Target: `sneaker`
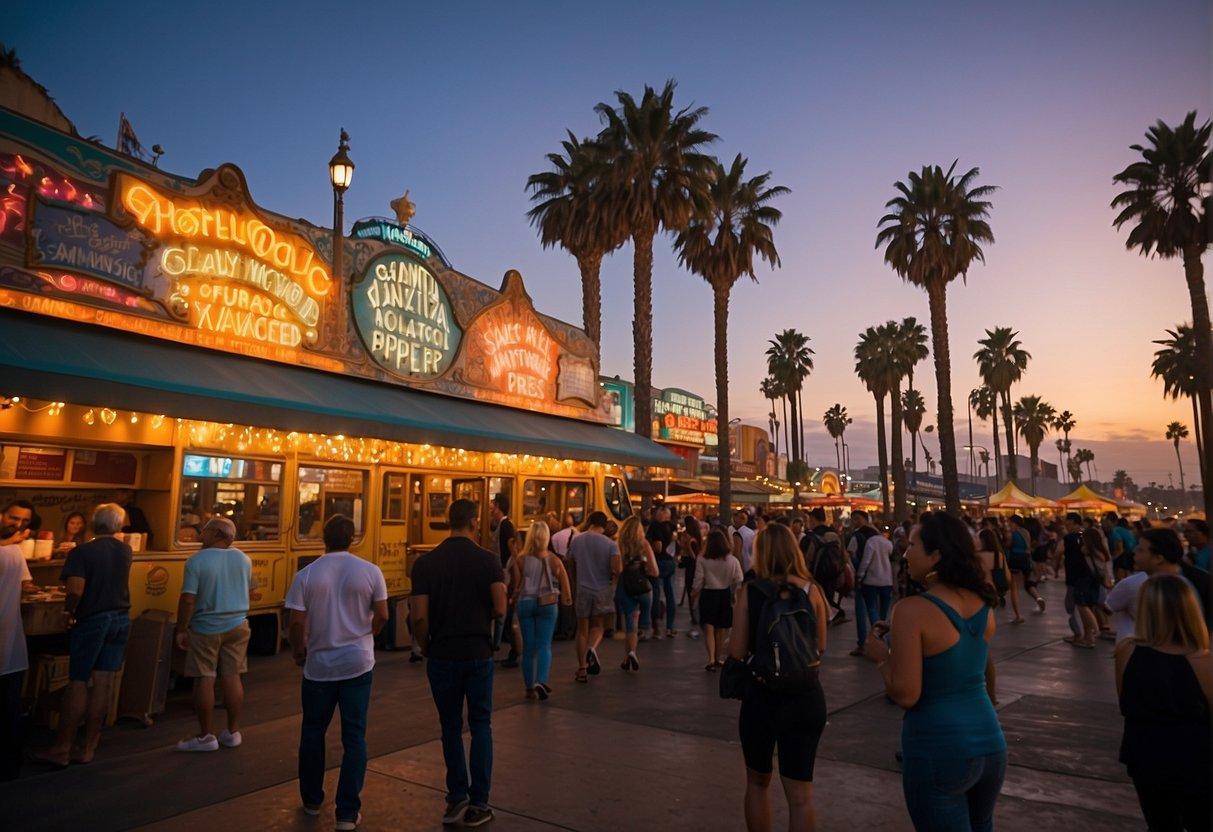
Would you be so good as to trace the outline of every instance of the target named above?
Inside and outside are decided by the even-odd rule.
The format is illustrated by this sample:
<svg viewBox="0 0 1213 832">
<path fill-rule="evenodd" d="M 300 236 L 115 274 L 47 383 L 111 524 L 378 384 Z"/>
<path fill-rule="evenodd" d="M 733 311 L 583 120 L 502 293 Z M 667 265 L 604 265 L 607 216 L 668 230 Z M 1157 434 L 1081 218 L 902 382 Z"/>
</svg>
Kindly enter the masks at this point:
<svg viewBox="0 0 1213 832">
<path fill-rule="evenodd" d="M 336 832 L 352 832 L 357 829 L 362 820 L 362 816 L 360 811 L 354 819 L 337 819 L 335 826 Z"/>
<path fill-rule="evenodd" d="M 508 657 L 500 662 L 500 667 L 507 669 L 513 669 L 519 667 L 519 663 L 517 659 Z"/>
<path fill-rule="evenodd" d="M 463 817 L 463 827 L 468 828 L 477 827 L 485 824 L 493 820 L 494 816 L 492 810 L 487 807 L 473 807 L 468 808 Z"/>
<path fill-rule="evenodd" d="M 692 629 L 694 630 L 689 630 L 687 634 L 690 639 L 694 640 L 698 640 L 701 636 L 700 631 Z"/>
<path fill-rule="evenodd" d="M 416 663 L 424 661 L 424 657 L 419 653 L 411 653 L 408 661 L 411 663 Z"/>
<path fill-rule="evenodd" d="M 242 743 L 242 735 L 240 731 L 232 732 L 224 729 L 218 737 L 218 743 L 223 746 L 229 748 L 239 747 Z"/>
<path fill-rule="evenodd" d="M 319 816 L 321 809 L 321 804 L 310 804 L 304 803 L 302 806 L 304 813 L 310 816 Z"/>
<path fill-rule="evenodd" d="M 1036 600 L 1040 614 L 1041 613 L 1045 612 L 1046 606 L 1046 600 L 1042 597 L 1038 597 Z"/>
<path fill-rule="evenodd" d="M 666 638 L 672 638 L 676 637 L 678 631 L 674 629 L 671 629 L 666 632 Z"/>
<path fill-rule="evenodd" d="M 442 820 L 442 825 L 455 825 L 462 822 L 469 807 L 469 802 L 467 797 L 457 802 L 448 802 Z"/>
<path fill-rule="evenodd" d="M 865 655 L 864 650 L 862 646 L 858 646 L 849 652 L 850 657 L 851 656 L 861 657 Z"/>
<path fill-rule="evenodd" d="M 216 737 L 212 733 L 201 737 L 193 736 L 176 744 L 176 750 L 186 752 L 210 752 L 217 751 L 219 747 L 219 743 Z"/>
</svg>

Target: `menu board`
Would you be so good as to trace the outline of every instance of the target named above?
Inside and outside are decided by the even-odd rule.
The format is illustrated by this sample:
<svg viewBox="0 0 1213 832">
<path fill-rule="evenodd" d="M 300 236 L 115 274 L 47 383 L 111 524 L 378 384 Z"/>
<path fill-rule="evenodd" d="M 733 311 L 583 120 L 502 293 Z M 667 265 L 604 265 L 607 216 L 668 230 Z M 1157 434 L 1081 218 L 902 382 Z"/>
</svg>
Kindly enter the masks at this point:
<svg viewBox="0 0 1213 832">
<path fill-rule="evenodd" d="M 71 481 L 77 483 L 102 483 L 120 485 L 135 485 L 139 461 L 133 453 L 84 450 L 75 450 Z"/>
<path fill-rule="evenodd" d="M 67 451 L 63 449 L 26 447 L 21 447 L 18 452 L 14 476 L 18 480 L 62 481 L 66 472 Z"/>
</svg>

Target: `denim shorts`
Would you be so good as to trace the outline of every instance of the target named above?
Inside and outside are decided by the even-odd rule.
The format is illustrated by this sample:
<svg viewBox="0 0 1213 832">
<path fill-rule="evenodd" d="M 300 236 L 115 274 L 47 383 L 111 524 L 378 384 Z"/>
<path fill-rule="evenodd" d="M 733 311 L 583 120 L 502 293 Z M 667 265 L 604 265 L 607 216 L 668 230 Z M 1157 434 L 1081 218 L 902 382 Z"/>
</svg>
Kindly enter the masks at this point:
<svg viewBox="0 0 1213 832">
<path fill-rule="evenodd" d="M 651 613 L 653 595 L 651 591 L 637 597 L 629 596 L 620 585 L 616 592 L 615 597 L 623 616 L 625 625 L 625 632 L 636 632 L 638 622 L 644 622 L 647 627 Z"/>
<path fill-rule="evenodd" d="M 75 623 L 69 634 L 69 679 L 76 682 L 88 682 L 93 672 L 117 672 L 122 666 L 130 629 L 130 618 L 127 610 L 111 610 L 94 614 Z"/>
</svg>

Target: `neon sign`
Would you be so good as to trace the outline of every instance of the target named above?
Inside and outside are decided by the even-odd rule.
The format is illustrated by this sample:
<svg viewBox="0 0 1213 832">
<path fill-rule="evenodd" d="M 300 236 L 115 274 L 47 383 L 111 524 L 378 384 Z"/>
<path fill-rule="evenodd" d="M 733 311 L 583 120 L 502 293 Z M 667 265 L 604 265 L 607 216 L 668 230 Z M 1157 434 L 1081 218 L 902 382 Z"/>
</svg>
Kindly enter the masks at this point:
<svg viewBox="0 0 1213 832">
<path fill-rule="evenodd" d="M 427 259 L 434 253 L 431 245 L 418 233 L 409 228 L 381 218 L 372 218 L 356 221 L 351 230 L 351 237 L 358 239 L 372 239 L 406 248 Z"/>
<path fill-rule="evenodd" d="M 455 320 L 444 288 L 424 265 L 400 254 L 386 253 L 374 259 L 365 270 L 363 279 L 351 292 L 356 327 L 368 351 L 376 363 L 393 374 L 416 378 L 431 378 L 443 374 L 449 367 L 463 334 Z"/>
<path fill-rule="evenodd" d="M 479 320 L 479 343 L 484 355 L 488 379 L 503 392 L 539 400 L 552 398 L 550 388 L 555 374 L 557 345 L 534 314 L 518 314 L 507 306 L 498 306 L 484 313 Z"/>
</svg>

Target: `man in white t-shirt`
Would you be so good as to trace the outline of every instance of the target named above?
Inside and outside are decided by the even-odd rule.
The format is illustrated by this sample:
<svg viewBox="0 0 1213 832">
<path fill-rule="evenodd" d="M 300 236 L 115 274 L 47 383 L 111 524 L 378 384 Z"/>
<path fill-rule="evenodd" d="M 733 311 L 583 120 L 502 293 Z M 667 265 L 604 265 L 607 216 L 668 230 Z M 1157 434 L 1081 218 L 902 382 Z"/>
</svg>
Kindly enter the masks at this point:
<svg viewBox="0 0 1213 832">
<path fill-rule="evenodd" d="M 745 510 L 739 510 L 734 513 L 732 527 L 733 527 L 732 542 L 733 555 L 737 558 L 742 567 L 743 573 L 749 576 L 752 568 L 753 552 L 753 543 L 756 536 L 756 531 L 748 526 L 749 516 Z"/>
<path fill-rule="evenodd" d="M 551 536 L 550 541 L 551 549 L 563 559 L 567 557 L 572 539 L 576 536 L 577 530 L 572 513 L 564 513 L 562 528 Z"/>
<path fill-rule="evenodd" d="M 24 557 L 18 544 L 29 535 L 28 530 L 21 530 L 0 541 L 0 781 L 14 780 L 19 776 L 22 751 L 20 740 L 21 694 L 24 675 L 29 666 L 20 608 L 22 592 L 33 588 L 32 579 Z"/>
<path fill-rule="evenodd" d="M 864 643 L 870 626 L 878 621 L 888 621 L 892 597 L 893 580 L 892 561 L 893 543 L 872 526 L 867 511 L 856 510 L 850 515 L 854 529 L 848 547 L 856 573 L 855 609 L 858 645 L 850 654 L 854 656 L 862 656 Z"/>
<path fill-rule="evenodd" d="M 337 830 L 355 830 L 361 818 L 359 797 L 367 766 L 366 725 L 374 662 L 374 637 L 388 620 L 386 584 L 380 568 L 348 552 L 356 531 L 352 519 L 336 514 L 325 523 L 323 533 L 326 554 L 296 573 L 284 603 L 290 611 L 289 636 L 295 662 L 304 668 L 302 687 L 302 723 L 299 753 L 300 792 L 305 812 L 317 816 L 324 799 L 325 736 L 335 708 L 341 709 L 343 754 L 335 802 Z"/>
</svg>

